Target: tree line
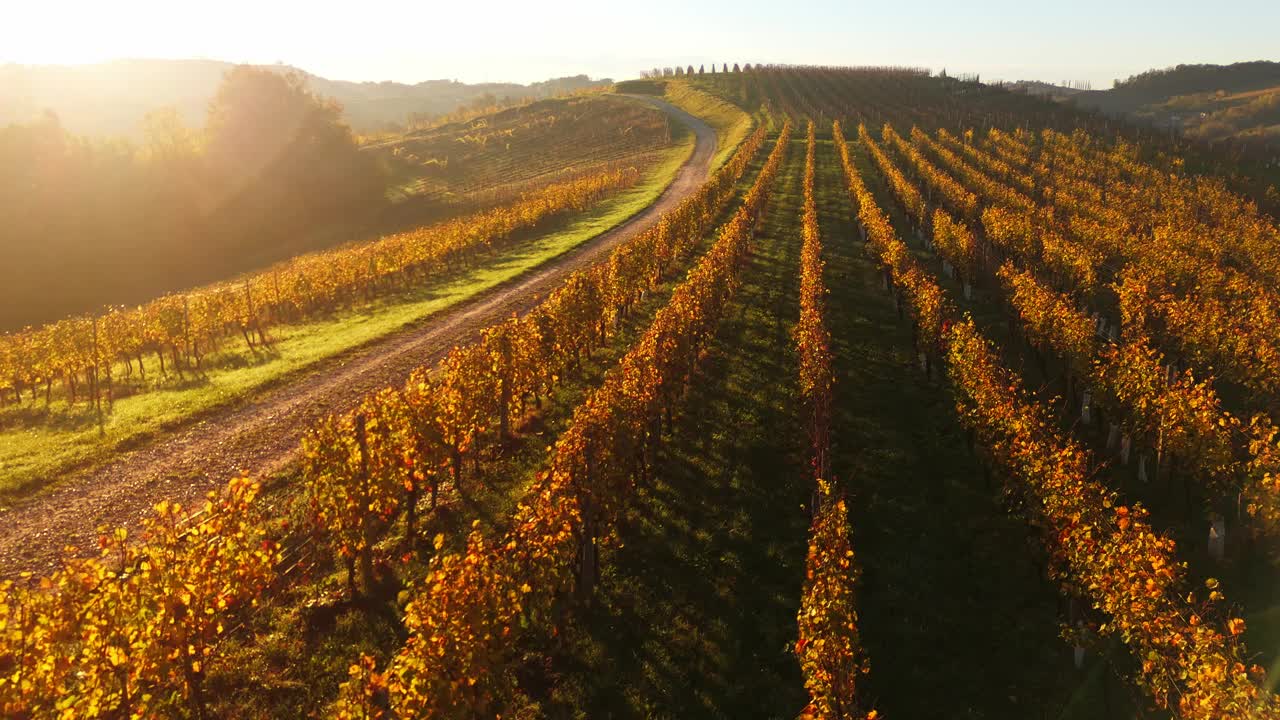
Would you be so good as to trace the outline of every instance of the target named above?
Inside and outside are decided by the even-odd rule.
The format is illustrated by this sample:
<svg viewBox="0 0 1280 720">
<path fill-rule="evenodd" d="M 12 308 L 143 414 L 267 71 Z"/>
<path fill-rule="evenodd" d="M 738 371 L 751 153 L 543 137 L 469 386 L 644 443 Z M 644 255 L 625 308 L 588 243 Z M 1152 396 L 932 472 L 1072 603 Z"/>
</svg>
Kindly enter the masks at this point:
<svg viewBox="0 0 1280 720">
<path fill-rule="evenodd" d="M 76 137 L 50 111 L 30 122 L 0 128 L 0 264 L 7 272 L 0 289 L 0 331 L 114 304 L 135 303 L 166 292 L 221 278 L 334 242 L 333 227 L 360 221 L 381 206 L 385 184 L 383 172 L 370 154 L 360 152 L 352 132 L 342 121 L 342 106 L 309 91 L 301 77 L 242 66 L 229 70 L 209 106 L 203 129 L 185 127 L 175 109 L 157 109 L 146 117 L 140 144 L 118 139 Z"/>
<path fill-rule="evenodd" d="M 641 71 L 640 76 L 645 79 L 654 79 L 668 77 L 677 77 L 710 74 L 717 74 L 716 64 L 712 63 L 708 71 L 705 64 L 700 65 L 696 71 L 692 65 L 685 67 L 680 66 L 670 67 L 654 68 Z M 720 72 L 729 73 L 751 72 L 752 68 L 750 62 L 741 67 L 738 63 L 733 63 L 731 71 L 728 63 L 724 63 Z"/>
</svg>

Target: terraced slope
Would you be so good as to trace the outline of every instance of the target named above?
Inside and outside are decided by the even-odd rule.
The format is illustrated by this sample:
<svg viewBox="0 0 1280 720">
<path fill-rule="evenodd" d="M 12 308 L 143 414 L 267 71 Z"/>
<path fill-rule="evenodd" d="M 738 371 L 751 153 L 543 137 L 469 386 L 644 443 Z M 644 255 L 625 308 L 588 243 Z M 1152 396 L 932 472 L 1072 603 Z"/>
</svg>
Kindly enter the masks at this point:
<svg viewBox="0 0 1280 720">
<path fill-rule="evenodd" d="M 469 120 L 414 133 L 375 145 L 370 150 L 385 154 L 400 176 L 399 192 L 409 199 L 434 204 L 481 203 L 520 192 L 521 188 L 555 178 L 574 176 L 620 162 L 640 164 L 668 145 L 672 134 L 667 115 L 650 105 L 614 95 L 593 95 L 546 100 Z"/>
</svg>

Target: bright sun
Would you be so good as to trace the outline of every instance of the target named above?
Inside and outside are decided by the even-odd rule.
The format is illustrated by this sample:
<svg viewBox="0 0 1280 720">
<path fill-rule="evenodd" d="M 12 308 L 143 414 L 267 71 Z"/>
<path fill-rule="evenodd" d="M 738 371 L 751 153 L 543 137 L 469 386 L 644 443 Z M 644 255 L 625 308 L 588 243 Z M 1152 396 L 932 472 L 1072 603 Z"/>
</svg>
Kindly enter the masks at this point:
<svg viewBox="0 0 1280 720">
<path fill-rule="evenodd" d="M 96 0 L 45 0 L 5 8 L 6 19 L 0 26 L 0 63 L 15 62 L 22 64 L 78 64 L 121 58 L 155 57 L 178 58 L 220 55 L 235 59 L 272 27 L 282 27 L 279 23 L 290 11 L 291 2 L 272 3 L 257 11 L 248 0 L 230 0 L 218 4 L 216 12 L 202 11 L 197 4 L 159 0 L 123 0 L 107 3 Z"/>
</svg>

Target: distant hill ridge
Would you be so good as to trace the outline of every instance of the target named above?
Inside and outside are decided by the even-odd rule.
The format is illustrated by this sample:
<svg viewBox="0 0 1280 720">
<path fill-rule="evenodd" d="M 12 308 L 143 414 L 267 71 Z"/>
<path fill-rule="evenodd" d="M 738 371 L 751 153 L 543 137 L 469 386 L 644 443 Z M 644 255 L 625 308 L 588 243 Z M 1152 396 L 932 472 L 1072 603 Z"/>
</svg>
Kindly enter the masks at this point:
<svg viewBox="0 0 1280 720">
<path fill-rule="evenodd" d="M 1003 87 L 1013 92 L 1021 92 L 1033 95 L 1040 95 L 1052 97 L 1070 97 L 1086 91 L 1080 89 L 1039 81 L 1020 80 L 1016 81 L 998 83 Z"/>
<path fill-rule="evenodd" d="M 1182 64 L 1169 68 L 1149 70 L 1116 82 L 1109 90 L 1083 90 L 1036 81 L 1003 82 L 998 84 L 1012 91 L 1043 96 L 1125 118 L 1146 125 L 1179 133 L 1185 138 L 1231 148 L 1233 162 L 1257 165 L 1268 174 L 1280 168 L 1280 62 L 1259 60 L 1225 65 L 1203 64 Z"/>
<path fill-rule="evenodd" d="M 1170 68 L 1149 70 L 1119 82 L 1111 90 L 1086 92 L 1076 95 L 1076 100 L 1082 105 L 1097 107 L 1108 112 L 1131 112 L 1145 105 L 1165 102 L 1174 97 L 1222 91 L 1226 93 L 1237 93 L 1265 89 L 1280 86 L 1280 62 L 1252 61 L 1224 65 L 1202 64 L 1181 64 Z"/>
<path fill-rule="evenodd" d="M 203 125 L 206 108 L 225 72 L 237 64 L 212 60 L 137 60 L 121 60 L 78 66 L 0 64 L 0 125 L 27 121 L 49 109 L 57 114 L 65 127 L 78 134 L 135 136 L 142 118 L 153 109 L 174 106 L 193 128 Z M 498 83 L 467 84 L 448 80 L 431 80 L 414 84 L 390 82 L 356 82 L 329 80 L 286 64 L 256 66 L 284 73 L 295 72 L 306 78 L 310 89 L 320 95 L 333 98 L 343 104 L 347 120 L 358 133 L 403 127 L 411 114 L 441 115 L 486 99 L 536 99 L 611 84 L 609 79 L 593 80 L 585 75 L 558 78 L 532 84 Z"/>
</svg>

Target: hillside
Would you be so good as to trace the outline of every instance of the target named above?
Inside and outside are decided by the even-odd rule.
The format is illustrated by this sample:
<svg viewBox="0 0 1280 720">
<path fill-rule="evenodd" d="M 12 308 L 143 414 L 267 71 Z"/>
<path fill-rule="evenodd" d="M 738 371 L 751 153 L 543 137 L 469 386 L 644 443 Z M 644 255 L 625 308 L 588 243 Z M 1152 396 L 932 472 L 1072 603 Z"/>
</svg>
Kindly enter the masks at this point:
<svg viewBox="0 0 1280 720">
<path fill-rule="evenodd" d="M 673 117 L 669 167 L 635 203 L 647 209 L 606 233 L 546 248 L 540 218 L 585 207 L 556 186 L 489 215 L 315 257 L 156 305 L 156 314 L 113 312 L 14 343 L 0 377 L 0 539 L 0 707 L 5 717 L 400 718 L 634 718 L 1278 720 L 1280 503 L 1280 223 L 1234 187 L 1227 152 L 1207 163 L 1202 144 L 1060 101 L 908 66 L 848 67 L 749 64 L 737 70 L 621 85 Z M 638 120 L 646 115 L 605 94 L 558 100 L 361 147 L 404 162 L 404 178 L 444 163 L 486 179 L 518 186 L 539 170 L 572 173 L 578 146 L 611 135 L 581 131 L 563 118 L 615 108 Z M 688 109 L 737 107 L 747 131 L 716 165 L 731 136 Z M 561 158 L 561 169 L 537 151 L 507 163 L 505 139 L 529 131 Z M 63 473 L 47 461 L 74 442 L 99 448 Z M 253 384 L 245 374 L 307 356 L 313 362 Z M 208 403 L 166 426 L 197 387 Z M 405 198 L 432 192 L 403 182 Z"/>
<path fill-rule="evenodd" d="M 1072 97 L 1081 107 L 1095 108 L 1110 114 L 1122 114 L 1154 126 L 1180 130 L 1189 138 L 1208 141 L 1234 140 L 1250 145 L 1264 144 L 1271 147 L 1280 147 L 1280 62 L 1257 61 L 1227 65 L 1182 65 L 1160 70 L 1151 70 L 1118 82 L 1111 90 L 1079 93 Z"/>
<path fill-rule="evenodd" d="M 0 125 L 0 179 L 0 214 L 10 231 L 0 238 L 0 259 L 27 270 L 0 288 L 0 329 L 7 330 L 98 309 L 107 304 L 136 304 L 161 294 L 221 280 L 302 254 L 404 230 L 504 204 L 548 185 L 627 166 L 650 172 L 674 146 L 666 114 L 650 105 L 611 95 L 548 99 L 387 140 L 359 151 L 359 166 L 377 173 L 334 173 L 333 180 L 340 190 L 362 189 L 360 196 L 341 206 L 332 192 L 290 214 L 279 199 L 269 202 L 265 191 L 298 188 L 301 177 L 317 178 L 319 170 L 302 173 L 287 182 L 266 183 L 237 205 L 214 191 L 209 158 L 195 151 L 179 169 L 151 162 L 145 149 L 121 156 L 110 143 L 80 143 L 62 127 Z M 91 248 L 72 251 L 90 231 L 97 241 Z M 118 183 L 119 172 L 131 172 L 131 183 Z M 150 262 L 132 262 L 144 248 Z M 314 158 L 320 168 L 337 161 Z"/>
<path fill-rule="evenodd" d="M 608 94 L 546 100 L 391 138 L 368 148 L 383 157 L 396 174 L 396 191 L 406 197 L 434 203 L 459 203 L 514 193 L 530 183 L 578 173 L 620 160 L 635 163 L 643 156 L 664 149 L 672 138 L 667 115 L 651 106 Z"/>
<path fill-rule="evenodd" d="M 1111 90 L 1086 92 L 1077 97 L 1080 103 L 1111 112 L 1133 112 L 1145 106 L 1164 103 L 1175 97 L 1218 92 L 1232 94 L 1268 88 L 1280 85 L 1280 62 L 1257 61 L 1224 65 L 1202 64 L 1183 64 L 1170 68 L 1150 70 L 1117 82 Z"/>
<path fill-rule="evenodd" d="M 1018 92 L 1033 95 L 1057 98 L 1066 98 L 1075 96 L 1087 91 L 1075 88 L 1039 81 L 1020 80 L 1011 82 L 997 83 L 1011 92 Z"/>
<path fill-rule="evenodd" d="M 199 126 L 221 78 L 236 64 L 221 61 L 193 60 L 121 60 L 81 66 L 46 66 L 0 65 L 0 125 L 27 121 L 51 108 L 66 128 L 76 134 L 136 136 L 145 114 L 161 107 L 175 107 L 189 126 Z M 464 106 L 509 98 L 513 100 L 544 98 L 577 90 L 608 85 L 608 80 L 594 81 L 585 76 L 558 78 L 528 85 L 505 83 L 466 84 L 447 80 L 431 80 L 411 85 L 391 82 L 353 82 L 330 80 L 284 64 L 261 67 L 303 75 L 312 92 L 338 100 L 344 107 L 346 119 L 356 132 L 370 132 L 405 126 L 411 115 L 432 116 L 450 113 Z"/>
</svg>

